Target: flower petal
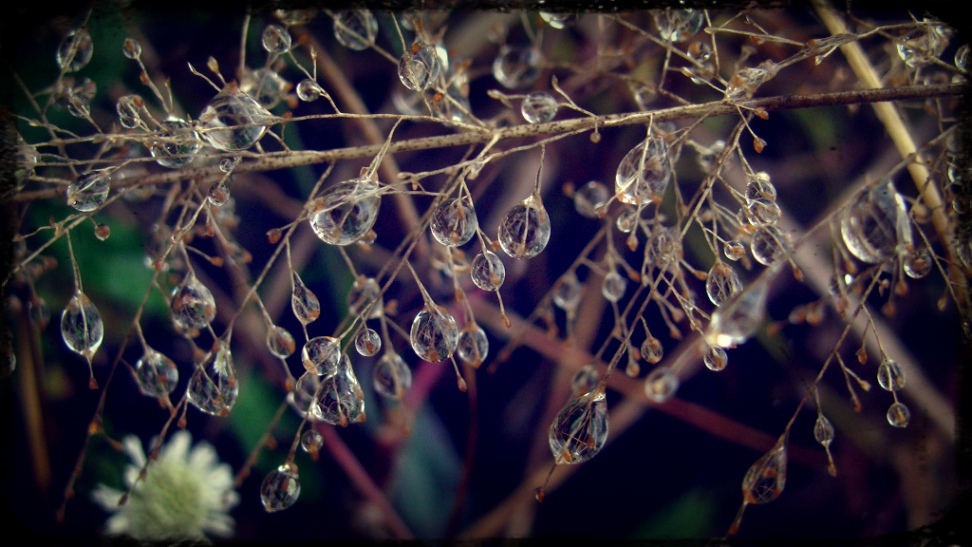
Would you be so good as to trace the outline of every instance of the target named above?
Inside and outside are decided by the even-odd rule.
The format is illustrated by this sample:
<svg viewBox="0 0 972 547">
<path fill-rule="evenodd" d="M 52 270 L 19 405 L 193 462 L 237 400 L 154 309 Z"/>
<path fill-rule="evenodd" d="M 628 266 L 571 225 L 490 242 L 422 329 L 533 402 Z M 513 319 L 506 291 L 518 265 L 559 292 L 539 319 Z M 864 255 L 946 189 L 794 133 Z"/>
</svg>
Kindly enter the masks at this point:
<svg viewBox="0 0 972 547">
<path fill-rule="evenodd" d="M 144 466 L 146 462 L 146 456 L 143 450 L 141 442 L 135 435 L 127 435 L 123 438 L 122 442 L 124 450 L 130 457 L 134 465 L 140 468 Z"/>
<path fill-rule="evenodd" d="M 92 500 L 99 504 L 106 510 L 110 512 L 117 512 L 120 508 L 118 504 L 123 495 L 121 491 L 99 484 L 91 494 Z"/>
</svg>

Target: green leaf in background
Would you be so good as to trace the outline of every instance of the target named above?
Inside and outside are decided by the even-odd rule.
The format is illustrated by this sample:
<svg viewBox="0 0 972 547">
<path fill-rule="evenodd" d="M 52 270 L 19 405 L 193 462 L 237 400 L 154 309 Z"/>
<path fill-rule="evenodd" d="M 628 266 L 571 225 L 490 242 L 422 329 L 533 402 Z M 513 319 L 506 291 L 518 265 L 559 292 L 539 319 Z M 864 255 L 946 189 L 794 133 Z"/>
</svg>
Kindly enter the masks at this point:
<svg viewBox="0 0 972 547">
<path fill-rule="evenodd" d="M 683 539 L 709 537 L 713 534 L 712 518 L 716 511 L 716 500 L 702 489 L 696 489 L 687 492 L 656 513 L 632 534 L 632 538 L 652 538 Z"/>
<path fill-rule="evenodd" d="M 430 413 L 427 405 L 417 415 L 408 441 L 401 453 L 400 467 L 391 497 L 392 502 L 411 530 L 419 537 L 430 538 L 443 536 L 461 473 L 461 460 L 455 452 L 447 432 L 437 415 Z"/>
</svg>

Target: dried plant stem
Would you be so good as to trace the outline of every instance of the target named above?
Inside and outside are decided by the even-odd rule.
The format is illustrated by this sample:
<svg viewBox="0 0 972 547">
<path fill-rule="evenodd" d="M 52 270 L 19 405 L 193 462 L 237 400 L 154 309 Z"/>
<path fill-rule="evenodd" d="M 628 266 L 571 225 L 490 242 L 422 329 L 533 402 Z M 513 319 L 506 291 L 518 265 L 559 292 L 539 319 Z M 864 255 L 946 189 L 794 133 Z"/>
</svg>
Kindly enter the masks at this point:
<svg viewBox="0 0 972 547">
<path fill-rule="evenodd" d="M 818 94 L 777 96 L 732 103 L 721 101 L 674 107 L 647 112 L 616 114 L 593 117 L 583 117 L 537 124 L 524 124 L 491 131 L 476 131 L 393 142 L 387 149 L 388 154 L 486 143 L 492 140 L 501 141 L 600 128 L 615 127 L 705 116 L 738 115 L 738 108 L 753 109 L 760 108 L 769 112 L 828 106 L 907 100 L 958 95 L 963 92 L 964 87 L 957 84 L 924 85 L 823 93 Z M 383 148 L 381 144 L 368 145 L 320 151 L 284 151 L 267 153 L 251 161 L 241 162 L 234 172 L 262 171 L 373 157 Z M 217 167 L 207 168 L 188 168 L 149 175 L 138 180 L 138 185 L 153 185 L 166 184 L 188 179 L 203 181 L 214 180 L 225 175 Z M 52 198 L 65 192 L 68 180 L 64 185 L 56 188 L 18 193 L 11 200 L 18 202 Z M 129 186 L 122 183 L 119 188 Z"/>
</svg>

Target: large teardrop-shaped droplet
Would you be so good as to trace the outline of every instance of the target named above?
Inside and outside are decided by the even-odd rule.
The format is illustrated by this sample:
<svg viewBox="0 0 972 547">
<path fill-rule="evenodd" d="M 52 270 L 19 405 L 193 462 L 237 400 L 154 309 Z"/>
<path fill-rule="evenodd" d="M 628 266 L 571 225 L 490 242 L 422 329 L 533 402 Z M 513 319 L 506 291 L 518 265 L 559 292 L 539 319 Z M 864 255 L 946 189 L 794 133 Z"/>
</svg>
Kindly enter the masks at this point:
<svg viewBox="0 0 972 547">
<path fill-rule="evenodd" d="M 405 393 L 410 388 L 412 381 L 412 373 L 405 361 L 396 353 L 386 353 L 376 364 L 373 370 L 373 386 L 378 393 L 387 398 L 401 400 Z"/>
<path fill-rule="evenodd" d="M 90 363 L 93 356 L 102 343 L 104 334 L 104 328 L 101 316 L 97 309 L 88 297 L 78 289 L 64 310 L 61 319 L 61 335 L 68 348 L 84 357 Z"/>
<path fill-rule="evenodd" d="M 267 512 L 271 513 L 287 509 L 295 503 L 299 496 L 301 488 L 296 465 L 291 462 L 281 465 L 266 475 L 262 482 L 260 491 L 262 504 Z"/>
<path fill-rule="evenodd" d="M 151 348 L 146 346 L 144 354 L 137 362 L 135 366 L 135 378 L 142 393 L 147 396 L 157 398 L 165 398 L 174 391 L 179 378 L 177 366 L 169 357 Z"/>
<path fill-rule="evenodd" d="M 202 363 L 197 366 L 188 384 L 187 393 L 188 401 L 202 411 L 215 416 L 227 416 L 234 405 L 238 394 L 238 384 L 229 344 L 220 339 L 217 349 L 209 352 Z"/>
<path fill-rule="evenodd" d="M 430 228 L 433 235 L 438 242 L 449 247 L 455 247 L 467 243 L 475 234 L 478 227 L 478 222 L 474 206 L 468 196 L 463 196 L 443 201 L 434 211 L 431 220 Z"/>
<path fill-rule="evenodd" d="M 668 146 L 664 139 L 658 136 L 650 136 L 630 150 L 621 161 L 616 172 L 616 187 L 615 192 L 620 202 L 636 205 L 646 204 L 653 201 L 660 201 L 669 182 L 672 172 L 668 151 Z"/>
<path fill-rule="evenodd" d="M 905 387 L 906 378 L 903 370 L 899 363 L 894 360 L 885 357 L 877 368 L 877 376 L 878 382 L 881 388 L 887 391 L 897 391 Z"/>
<path fill-rule="evenodd" d="M 829 447 L 834 438 L 835 432 L 832 424 L 829 419 L 822 414 L 819 414 L 815 422 L 813 431 L 814 437 L 817 442 L 825 447 Z"/>
<path fill-rule="evenodd" d="M 83 28 L 78 28 L 68 33 L 61 42 L 56 52 L 56 62 L 63 72 L 76 72 L 88 64 L 93 56 L 93 41 L 88 31 Z"/>
<path fill-rule="evenodd" d="M 539 78 L 541 71 L 542 58 L 538 48 L 531 46 L 518 46 L 504 45 L 500 50 L 492 65 L 492 72 L 496 80 L 508 89 L 514 89 L 531 85 Z"/>
<path fill-rule="evenodd" d="M 454 317 L 440 306 L 428 304 L 415 317 L 412 324 L 410 334 L 410 341 L 413 349 L 420 358 L 430 362 L 437 362 L 451 357 L 458 344 L 459 331 Z"/>
<path fill-rule="evenodd" d="M 745 504 L 763 504 L 773 501 L 779 497 L 785 486 L 787 467 L 786 434 L 778 440 L 775 446 L 752 465 L 747 472 L 742 483 L 742 490 Z"/>
<path fill-rule="evenodd" d="M 716 306 L 720 306 L 742 291 L 742 283 L 734 269 L 718 259 L 708 273 L 706 279 L 706 292 L 709 298 Z"/>
<path fill-rule="evenodd" d="M 549 240 L 551 232 L 551 226 L 548 214 L 539 196 L 535 193 L 521 203 L 514 206 L 506 214 L 499 228 L 498 239 L 502 248 L 506 254 L 513 258 L 530 258 L 542 252 Z"/>
<path fill-rule="evenodd" d="M 208 103 L 198 117 L 201 136 L 213 147 L 222 151 L 240 151 L 248 149 L 263 137 L 268 125 L 273 124 L 273 115 L 254 99 L 244 93 L 235 83 L 231 83 Z"/>
<path fill-rule="evenodd" d="M 338 369 L 334 374 L 327 376 L 321 381 L 322 385 L 317 400 L 321 414 L 321 418 L 326 422 L 344 427 L 351 423 L 365 421 L 365 403 L 364 396 L 357 379 L 353 372 L 349 358 L 345 355 L 341 355 L 340 362 Z"/>
<path fill-rule="evenodd" d="M 851 206 L 845 209 L 841 215 L 840 225 L 841 235 L 846 247 L 855 257 L 864 262 L 874 264 L 885 262 L 895 256 L 899 247 L 912 243 L 911 225 L 903 198 L 896 191 L 891 181 L 886 179 L 876 186 L 869 189 L 855 199 Z"/>
<path fill-rule="evenodd" d="M 363 238 L 375 223 L 380 205 L 379 187 L 376 183 L 367 179 L 356 179 L 339 183 L 325 190 L 314 202 L 313 214 L 309 221 L 312 228 L 319 238 L 329 244 L 343 246 L 349 245 Z"/>
<path fill-rule="evenodd" d="M 548 440 L 556 464 L 574 464 L 584 462 L 595 456 L 605 444 L 608 432 L 607 403 L 603 392 L 595 390 L 580 396 L 567 403 L 556 415 L 548 433 Z"/>
<path fill-rule="evenodd" d="M 755 332 L 762 322 L 765 316 L 765 306 L 769 283 L 771 276 L 764 275 L 730 301 L 724 304 L 713 313 L 705 335 L 706 342 L 711 346 L 716 346 L 727 348 L 743 343 Z"/>
<path fill-rule="evenodd" d="M 425 44 L 415 43 L 410 50 L 405 52 L 400 59 L 398 67 L 399 78 L 404 86 L 413 91 L 423 92 L 432 87 L 439 78 L 442 68 L 440 60 L 434 47 Z"/>
<path fill-rule="evenodd" d="M 201 329 L 209 325 L 216 315 L 216 305 L 212 294 L 207 287 L 200 282 L 193 273 L 189 273 L 181 285 L 173 290 L 170 304 L 170 308 L 174 322 L 182 329 Z"/>
<path fill-rule="evenodd" d="M 378 31 L 378 23 L 369 10 L 365 9 L 358 9 L 354 10 L 343 10 L 336 13 L 333 27 L 335 38 L 344 46 L 350 49 L 360 51 L 368 48 L 374 41 Z"/>
<path fill-rule="evenodd" d="M 306 325 L 317 319 L 320 315 L 320 304 L 319 300 L 316 296 L 304 283 L 296 271 L 292 271 L 292 298 L 291 302 L 293 311 L 295 315 L 302 324 Z"/>
</svg>

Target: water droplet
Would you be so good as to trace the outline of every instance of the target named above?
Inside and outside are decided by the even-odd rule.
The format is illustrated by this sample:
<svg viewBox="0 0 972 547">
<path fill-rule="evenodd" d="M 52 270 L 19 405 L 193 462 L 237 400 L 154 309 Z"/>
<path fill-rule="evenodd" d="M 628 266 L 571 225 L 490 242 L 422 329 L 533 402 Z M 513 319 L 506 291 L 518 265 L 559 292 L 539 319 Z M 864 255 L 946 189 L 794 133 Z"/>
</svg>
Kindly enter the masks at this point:
<svg viewBox="0 0 972 547">
<path fill-rule="evenodd" d="M 220 180 L 211 186 L 207 196 L 208 201 L 214 206 L 221 207 L 230 199 L 231 194 L 229 189 L 224 180 Z"/>
<path fill-rule="evenodd" d="M 658 95 L 657 90 L 653 84 L 631 81 L 628 86 L 634 100 L 636 104 L 641 111 L 647 111 L 651 109 L 652 103 L 656 100 Z"/>
<path fill-rule="evenodd" d="M 616 172 L 616 180 L 615 193 L 621 202 L 636 205 L 646 204 L 655 200 L 660 200 L 670 180 L 672 171 L 668 155 L 668 146 L 661 137 L 651 136 L 630 150 L 621 161 Z"/>
<path fill-rule="evenodd" d="M 328 96 L 327 92 L 314 80 L 306 78 L 299 82 L 296 89 L 297 94 L 299 99 L 305 102 L 311 102 L 315 101 L 319 98 Z"/>
<path fill-rule="evenodd" d="M 211 291 L 191 273 L 186 276 L 182 284 L 173 289 L 170 302 L 170 308 L 173 319 L 177 325 L 183 329 L 201 329 L 209 325 L 216 315 L 216 305 Z"/>
<path fill-rule="evenodd" d="M 874 264 L 885 262 L 894 256 L 900 244 L 906 245 L 912 242 L 911 228 L 903 198 L 896 191 L 891 181 L 886 178 L 882 183 L 866 191 L 855 199 L 850 207 L 846 208 L 841 215 L 840 224 L 842 238 L 847 248 L 855 257 L 864 262 Z"/>
<path fill-rule="evenodd" d="M 306 452 L 312 455 L 319 453 L 320 450 L 323 444 L 323 439 L 321 434 L 315 429 L 309 429 L 302 434 L 301 441 L 301 448 Z"/>
<path fill-rule="evenodd" d="M 594 364 L 588 364 L 577 371 L 573 377 L 571 383 L 572 392 L 574 396 L 578 396 L 583 395 L 593 390 L 596 386 L 599 380 L 599 374 L 597 368 Z"/>
<path fill-rule="evenodd" d="M 94 211 L 103 205 L 107 199 L 109 193 L 112 169 L 101 169 L 87 172 L 78 177 L 67 189 L 67 204 L 82 212 Z"/>
<path fill-rule="evenodd" d="M 788 233 L 773 225 L 764 225 L 756 228 L 752 236 L 750 244 L 751 251 L 755 260 L 764 265 L 769 266 L 787 259 L 791 250 L 791 239 Z"/>
<path fill-rule="evenodd" d="M 508 89 L 514 89 L 528 86 L 536 82 L 540 75 L 542 58 L 540 52 L 532 46 L 517 46 L 503 45 L 492 66 L 493 75 L 498 82 Z"/>
<path fill-rule="evenodd" d="M 932 268 L 933 264 L 931 256 L 927 249 L 909 251 L 905 253 L 903 262 L 904 270 L 907 276 L 914 279 L 920 279 L 928 275 Z"/>
<path fill-rule="evenodd" d="M 292 271 L 292 280 L 293 286 L 291 303 L 294 314 L 302 324 L 306 325 L 317 319 L 320 315 L 320 304 L 319 300 L 316 296 L 304 283 L 296 271 Z"/>
<path fill-rule="evenodd" d="M 302 361 L 306 370 L 324 376 L 333 374 L 337 371 L 342 355 L 340 351 L 340 341 L 334 337 L 326 336 L 320 336 L 312 338 L 306 342 L 302 349 Z"/>
<path fill-rule="evenodd" d="M 377 22 L 369 10 L 361 9 L 357 10 L 345 10 L 338 12 L 334 20 L 334 34 L 339 43 L 350 49 L 359 51 L 368 48 L 374 41 L 378 31 L 378 26 Z"/>
<path fill-rule="evenodd" d="M 289 392 L 286 399 L 291 406 L 302 418 L 306 418 L 311 421 L 321 421 L 321 413 L 318 405 L 316 396 L 321 383 L 322 378 L 314 372 L 308 371 L 298 378 L 293 391 Z"/>
<path fill-rule="evenodd" d="M 332 374 L 322 379 L 320 392 L 317 401 L 323 421 L 335 425 L 346 426 L 350 423 L 365 421 L 365 404 L 364 395 L 354 374 L 348 357 L 342 354 L 337 370 Z"/>
<path fill-rule="evenodd" d="M 772 61 L 766 60 L 756 67 L 743 68 L 738 71 L 729 81 L 725 91 L 725 98 L 730 101 L 747 99 L 752 98 L 755 92 L 760 86 L 774 77 L 779 71 L 779 66 Z"/>
<path fill-rule="evenodd" d="M 888 423 L 894 427 L 903 428 L 907 427 L 910 421 L 911 415 L 910 411 L 904 403 L 895 402 L 888 409 L 886 416 Z"/>
<path fill-rule="evenodd" d="M 220 170 L 225 173 L 231 173 L 239 164 L 241 160 L 241 157 L 238 156 L 234 157 L 230 157 L 221 159 L 219 165 Z"/>
<path fill-rule="evenodd" d="M 38 329 L 43 330 L 46 328 L 49 322 L 51 313 L 46 301 L 41 296 L 35 296 L 28 301 L 28 314 L 32 322 Z"/>
<path fill-rule="evenodd" d="M 687 41 L 693 36 L 699 32 L 705 21 L 704 14 L 701 10 L 687 9 L 667 9 L 653 11 L 652 14 L 662 39 L 675 43 L 679 43 Z"/>
<path fill-rule="evenodd" d="M 410 388 L 412 381 L 412 374 L 410 369 L 403 359 L 396 353 L 387 353 L 379 359 L 373 370 L 373 386 L 380 395 L 390 399 L 401 400 L 405 393 Z"/>
<path fill-rule="evenodd" d="M 420 358 L 430 362 L 437 362 L 449 358 L 457 348 L 459 333 L 455 319 L 442 307 L 428 304 L 415 317 L 412 324 L 410 334 L 410 341 L 413 349 Z"/>
<path fill-rule="evenodd" d="M 262 138 L 268 125 L 272 122 L 273 116 L 259 103 L 234 85 L 230 84 L 210 101 L 198 117 L 200 131 L 204 139 L 213 147 L 222 151 L 241 151 L 249 148 Z"/>
<path fill-rule="evenodd" d="M 744 343 L 759 327 L 765 316 L 765 306 L 770 276 L 763 276 L 743 291 L 717 309 L 712 315 L 705 337 L 707 343 L 711 346 L 717 346 L 725 348 Z"/>
<path fill-rule="evenodd" d="M 489 349 L 489 344 L 487 336 L 484 330 L 475 323 L 468 323 L 462 330 L 459 335 L 457 347 L 457 356 L 463 361 L 477 368 L 483 363 L 488 355 Z"/>
<path fill-rule="evenodd" d="M 368 328 L 363 328 L 358 334 L 355 339 L 355 347 L 358 353 L 365 357 L 371 357 L 378 353 L 382 344 L 380 336 L 374 329 Z"/>
<path fill-rule="evenodd" d="M 542 252 L 549 240 L 551 229 L 550 220 L 541 200 L 538 195 L 532 195 L 521 203 L 514 206 L 507 212 L 499 228 L 498 239 L 502 248 L 506 254 L 513 258 L 530 258 Z"/>
<path fill-rule="evenodd" d="M 815 422 L 813 432 L 815 440 L 820 444 L 827 447 L 832 443 L 835 434 L 833 426 L 828 418 L 826 418 L 823 414 L 819 414 Z"/>
<path fill-rule="evenodd" d="M 552 300 L 556 306 L 567 311 L 576 310 L 580 302 L 582 286 L 574 271 L 570 271 L 561 276 L 556 283 L 553 289 Z"/>
<path fill-rule="evenodd" d="M 749 223 L 754 226 L 773 225 L 777 224 L 781 217 L 781 211 L 776 202 L 763 198 L 751 200 L 747 206 L 748 215 L 746 217 Z"/>
<path fill-rule="evenodd" d="M 769 174 L 765 172 L 758 172 L 750 177 L 747 185 L 746 196 L 747 202 L 751 202 L 755 200 L 762 199 L 775 202 L 777 198 L 777 192 L 775 187 L 772 183 Z"/>
<path fill-rule="evenodd" d="M 587 183 L 579 189 L 575 191 L 573 198 L 575 208 L 577 212 L 583 216 L 590 218 L 598 218 L 602 209 L 607 203 L 610 197 L 608 188 L 600 182 L 592 180 Z"/>
<path fill-rule="evenodd" d="M 904 388 L 906 379 L 902 367 L 895 361 L 888 358 L 884 358 L 878 367 L 877 372 L 877 376 L 878 382 L 881 388 L 887 391 L 897 391 Z"/>
<path fill-rule="evenodd" d="M 611 302 L 618 302 L 624 295 L 628 283 L 627 279 L 619 274 L 616 270 L 612 269 L 603 277 L 601 291 L 605 299 Z"/>
<path fill-rule="evenodd" d="M 548 438 L 551 451 L 557 464 L 576 464 L 589 460 L 599 452 L 606 442 L 608 431 L 607 403 L 603 392 L 591 391 L 568 402 L 556 415 L 549 429 Z"/>
<path fill-rule="evenodd" d="M 786 440 L 784 435 L 771 450 L 760 458 L 749 468 L 742 482 L 742 490 L 745 504 L 762 504 L 770 502 L 778 498 L 785 486 L 787 466 L 787 453 L 785 445 Z"/>
<path fill-rule="evenodd" d="M 922 21 L 921 26 L 906 33 L 895 41 L 897 51 L 902 60 L 910 67 L 920 67 L 931 63 L 939 58 L 946 48 L 949 40 L 946 34 L 946 28 L 934 19 L 925 17 Z"/>
<path fill-rule="evenodd" d="M 645 264 L 656 267 L 662 270 L 666 269 L 669 265 L 676 262 L 681 253 L 680 234 L 677 229 L 660 226 L 652 235 L 645 249 Z"/>
<path fill-rule="evenodd" d="M 329 244 L 344 246 L 349 245 L 361 239 L 373 226 L 377 217 L 380 205 L 379 187 L 375 182 L 365 179 L 354 179 L 339 183 L 325 190 L 315 201 L 314 213 L 310 220 L 310 225 L 319 238 Z"/>
<path fill-rule="evenodd" d="M 293 463 L 286 463 L 267 474 L 261 484 L 261 501 L 268 514 L 286 509 L 293 505 L 299 497 L 301 487 L 296 467 Z"/>
<path fill-rule="evenodd" d="M 405 52 L 400 59 L 398 67 L 398 75 L 403 85 L 407 88 L 414 91 L 423 92 L 432 87 L 439 78 L 442 69 L 441 62 L 434 47 L 426 44 L 415 43 L 410 50 Z"/>
<path fill-rule="evenodd" d="M 662 343 L 656 338 L 649 335 L 642 344 L 640 349 L 641 357 L 651 364 L 656 364 L 661 361 L 664 355 L 664 349 Z"/>
<path fill-rule="evenodd" d="M 964 44 L 956 50 L 954 58 L 954 63 L 957 68 L 962 71 L 968 71 L 970 55 L 970 48 L 969 44 Z"/>
<path fill-rule="evenodd" d="M 292 44 L 292 39 L 289 33 L 283 26 L 272 24 L 266 27 L 262 34 L 262 47 L 268 52 L 274 54 L 283 54 L 289 51 Z"/>
<path fill-rule="evenodd" d="M 316 14 L 316 10 L 312 9 L 275 9 L 274 12 L 275 17 L 287 26 L 298 26 L 307 24 L 313 19 Z"/>
<path fill-rule="evenodd" d="M 125 38 L 123 45 L 123 53 L 125 57 L 134 60 L 139 59 L 142 52 L 142 48 L 139 42 L 132 38 Z"/>
<path fill-rule="evenodd" d="M 563 29 L 569 24 L 573 23 L 576 19 L 575 13 L 559 13 L 540 11 L 539 14 L 541 18 L 545 22 L 552 28 L 559 30 Z"/>
<path fill-rule="evenodd" d="M 198 365 L 189 381 L 186 394 L 189 402 L 205 413 L 217 416 L 227 416 L 235 403 L 238 393 L 238 384 L 231 352 L 228 343 L 219 339 L 217 348 L 207 354 L 202 363 Z"/>
<path fill-rule="evenodd" d="M 382 316 L 383 310 L 383 304 L 380 295 L 380 286 L 374 278 L 361 277 L 355 280 L 347 296 L 347 301 L 350 315 L 361 316 L 365 311 L 368 306 L 375 302 L 371 308 L 367 319 L 376 319 Z"/>
<path fill-rule="evenodd" d="M 717 260 L 708 273 L 706 280 L 706 292 L 710 300 L 715 306 L 720 306 L 742 291 L 743 285 L 738 275 L 732 267 L 722 262 Z"/>
<path fill-rule="evenodd" d="M 165 398 L 174 391 L 179 378 L 177 366 L 172 360 L 163 354 L 146 346 L 143 356 L 135 363 L 135 378 L 142 393 L 147 396 L 157 398 Z"/>
<path fill-rule="evenodd" d="M 296 344 L 292 335 L 285 329 L 279 326 L 271 325 L 267 332 L 266 343 L 269 350 L 273 355 L 281 359 L 286 359 L 295 352 Z"/>
<path fill-rule="evenodd" d="M 130 129 L 138 128 L 141 123 L 140 112 L 140 108 L 143 103 L 143 99 L 137 95 L 126 95 L 119 98 L 116 104 L 116 109 L 119 119 L 120 124 L 124 127 Z"/>
<path fill-rule="evenodd" d="M 660 404 L 669 400 L 675 393 L 679 386 L 679 380 L 669 367 L 658 367 L 646 376 L 644 384 L 645 393 L 648 399 L 655 403 Z"/>
<path fill-rule="evenodd" d="M 61 42 L 56 52 L 56 62 L 63 72 L 74 72 L 79 70 L 89 63 L 93 54 L 93 43 L 90 35 L 87 30 L 80 28 L 68 33 Z"/>
<path fill-rule="evenodd" d="M 149 147 L 151 155 L 160 166 L 171 168 L 178 168 L 186 165 L 193 161 L 202 144 L 197 133 L 192 130 L 188 122 L 180 118 L 171 116 L 161 122 L 162 128 L 152 135 L 152 140 Z"/>
<path fill-rule="evenodd" d="M 728 363 L 728 357 L 725 350 L 720 347 L 716 346 L 714 347 L 710 347 L 703 356 L 703 364 L 710 370 L 716 372 L 724 370 Z"/>
<path fill-rule="evenodd" d="M 432 215 L 430 227 L 433 235 L 438 242 L 449 247 L 455 247 L 467 243 L 475 234 L 478 227 L 478 221 L 473 203 L 467 195 L 446 200 L 439 204 Z"/>
<path fill-rule="evenodd" d="M 623 233 L 630 233 L 633 231 L 639 220 L 638 212 L 634 209 L 624 209 L 618 216 L 616 220 L 616 225 L 619 231 Z"/>
<path fill-rule="evenodd" d="M 102 343 L 104 334 L 104 326 L 99 311 L 85 294 L 78 289 L 62 312 L 61 321 L 61 332 L 63 340 L 69 349 L 83 356 L 90 363 L 93 356 Z"/>
<path fill-rule="evenodd" d="M 715 66 L 713 52 L 711 47 L 707 41 L 695 41 L 690 44 L 687 50 L 688 56 L 695 61 L 696 65 L 683 68 L 683 73 L 687 74 L 694 85 L 703 85 L 714 77 L 715 73 Z M 713 160 L 716 153 L 722 152 L 722 149 L 711 149 L 709 153 Z M 711 163 L 704 167 L 705 172 L 711 167 Z"/>
<path fill-rule="evenodd" d="M 558 109 L 558 105 L 556 99 L 548 93 L 542 92 L 535 92 L 527 95 L 523 100 L 521 104 L 521 114 L 526 121 L 532 124 L 544 123 L 552 120 L 555 116 Z"/>
<path fill-rule="evenodd" d="M 505 266 L 496 254 L 488 250 L 485 250 L 476 255 L 472 261 L 470 275 L 475 285 L 479 288 L 486 291 L 498 291 L 504 282 L 506 275 Z"/>
<path fill-rule="evenodd" d="M 735 261 L 742 259 L 745 255 L 745 247 L 739 240 L 732 240 L 731 241 L 727 241 L 724 247 L 724 254 L 728 260 Z"/>
<path fill-rule="evenodd" d="M 239 84 L 239 90 L 265 109 L 271 109 L 287 97 L 287 92 L 292 88 L 292 84 L 275 71 L 270 69 L 258 69 L 254 70 L 245 70 Z M 252 111 L 257 119 L 264 120 L 269 124 L 269 120 L 263 117 L 263 112 Z M 271 115 L 266 111 L 267 116 Z"/>
</svg>

